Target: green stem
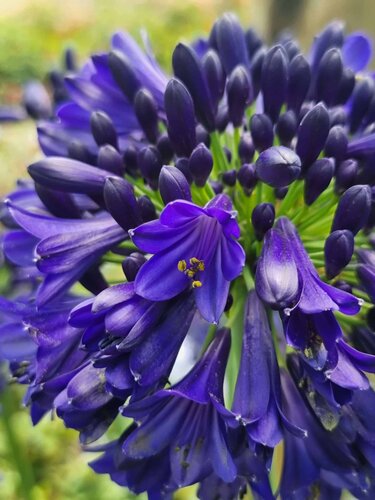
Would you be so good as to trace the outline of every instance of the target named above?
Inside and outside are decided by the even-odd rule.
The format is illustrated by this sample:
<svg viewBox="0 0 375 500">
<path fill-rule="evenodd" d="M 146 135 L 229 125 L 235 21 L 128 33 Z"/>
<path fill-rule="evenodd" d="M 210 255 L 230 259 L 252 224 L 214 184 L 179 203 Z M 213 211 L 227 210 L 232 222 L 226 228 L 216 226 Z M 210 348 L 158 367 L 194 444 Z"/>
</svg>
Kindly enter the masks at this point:
<svg viewBox="0 0 375 500">
<path fill-rule="evenodd" d="M 8 443 L 7 449 L 8 449 L 15 469 L 18 473 L 19 479 L 19 484 L 18 486 L 20 498 L 27 500 L 32 500 L 32 491 L 34 484 L 34 480 L 32 467 L 29 461 L 26 459 L 24 447 L 18 438 L 17 433 L 13 425 L 13 417 L 16 411 L 11 389 L 8 387 L 1 393 L 1 415 L 5 437 Z"/>
<path fill-rule="evenodd" d="M 279 208 L 277 215 L 279 217 L 288 213 L 291 207 L 295 205 L 297 201 L 300 196 L 301 191 L 303 187 L 303 181 L 295 181 L 290 187 L 285 197 L 282 201 Z"/>
<path fill-rule="evenodd" d="M 214 163 L 213 168 L 214 172 L 217 178 L 220 173 L 224 172 L 229 169 L 228 162 L 220 142 L 220 137 L 219 132 L 215 131 L 211 133 L 211 146 L 210 146 L 213 156 Z"/>
</svg>

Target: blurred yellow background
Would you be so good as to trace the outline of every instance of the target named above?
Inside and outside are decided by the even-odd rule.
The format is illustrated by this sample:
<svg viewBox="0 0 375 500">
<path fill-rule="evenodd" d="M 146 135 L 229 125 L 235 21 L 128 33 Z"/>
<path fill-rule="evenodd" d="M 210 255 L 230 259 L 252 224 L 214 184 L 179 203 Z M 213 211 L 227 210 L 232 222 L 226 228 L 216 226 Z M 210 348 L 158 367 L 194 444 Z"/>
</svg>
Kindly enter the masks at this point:
<svg viewBox="0 0 375 500">
<path fill-rule="evenodd" d="M 314 34 L 333 18 L 345 20 L 349 31 L 364 30 L 375 37 L 375 0 L 365 0 L 148 0 L 0 0 L 0 103 L 19 102 L 22 83 L 33 78 L 43 79 L 46 72 L 59 64 L 62 51 L 69 44 L 77 49 L 80 61 L 84 61 L 89 53 L 109 48 L 110 33 L 118 29 L 127 30 L 137 38 L 140 28 L 146 28 L 150 35 L 154 50 L 162 65 L 169 71 L 171 50 L 181 37 L 187 40 L 208 33 L 215 18 L 224 11 L 238 12 L 244 26 L 251 25 L 268 40 L 274 39 L 281 30 L 289 27 L 300 41 L 306 51 Z M 21 394 L 20 390 L 5 393 L 12 407 L 9 415 L 3 413 L 0 419 L 0 499 L 11 500 L 26 498 L 37 500 L 87 500 L 114 500 L 132 497 L 104 477 L 96 476 L 86 465 L 89 456 L 80 453 L 75 432 L 65 430 L 59 421 L 46 418 L 37 428 L 33 429 L 26 411 L 19 410 Z M 37 145 L 34 122 L 29 121 L 19 124 L 2 125 L 0 129 L 0 196 L 10 190 L 16 178 L 24 176 L 27 164 L 40 155 Z M 18 452 L 25 463 L 34 486 L 28 495 L 20 489 L 20 479 L 16 464 Z M 190 490 L 180 493 L 179 498 L 193 498 L 196 494 Z M 13 444 L 9 438 L 9 426 L 13 433 Z"/>
</svg>

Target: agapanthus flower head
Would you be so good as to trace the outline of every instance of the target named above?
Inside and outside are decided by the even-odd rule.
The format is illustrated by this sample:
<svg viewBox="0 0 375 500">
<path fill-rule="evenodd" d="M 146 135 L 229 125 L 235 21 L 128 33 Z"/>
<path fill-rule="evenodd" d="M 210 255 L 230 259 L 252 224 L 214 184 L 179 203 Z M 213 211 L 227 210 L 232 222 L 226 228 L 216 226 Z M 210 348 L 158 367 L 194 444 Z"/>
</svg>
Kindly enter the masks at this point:
<svg viewBox="0 0 375 500">
<path fill-rule="evenodd" d="M 375 373 L 375 247 L 374 226 L 375 84 L 368 68 L 372 42 L 362 33 L 346 34 L 342 22 L 332 22 L 315 39 L 307 55 L 291 35 L 281 35 L 277 44 L 267 46 L 252 28 L 245 32 L 235 14 L 225 14 L 216 21 L 208 37 L 177 45 L 171 57 L 172 76 L 160 69 L 144 36 L 144 53 L 128 34 L 115 33 L 110 52 L 92 56 L 79 70 L 70 54 L 66 55 L 67 76 L 53 75 L 56 111 L 48 105 L 43 92 L 31 86 L 25 95 L 30 114 L 42 119 L 38 126 L 39 141 L 45 156 L 28 167 L 30 177 L 6 197 L 0 215 L 6 230 L 2 239 L 3 257 L 11 275 L 9 297 L 0 300 L 0 357 L 9 363 L 11 379 L 29 385 L 25 398 L 35 424 L 49 411 L 55 411 L 67 426 L 77 430 L 85 447 L 103 436 L 116 418 L 126 430 L 110 443 L 89 448 L 104 453 L 91 463 L 93 469 L 138 494 L 146 491 L 150 498 L 170 498 L 177 489 L 199 482 L 198 497 L 235 499 L 249 488 L 256 498 L 339 498 L 344 488 L 361 499 L 375 492 L 374 427 L 375 407 L 370 374 Z M 276 463 L 284 453 L 282 472 Z"/>
</svg>

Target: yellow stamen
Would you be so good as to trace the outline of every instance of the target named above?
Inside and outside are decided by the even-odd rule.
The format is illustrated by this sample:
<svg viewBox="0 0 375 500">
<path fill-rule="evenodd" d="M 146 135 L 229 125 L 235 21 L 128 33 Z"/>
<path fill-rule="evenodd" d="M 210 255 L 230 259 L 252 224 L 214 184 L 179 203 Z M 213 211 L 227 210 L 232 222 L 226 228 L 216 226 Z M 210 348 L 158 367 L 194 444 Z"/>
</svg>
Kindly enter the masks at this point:
<svg viewBox="0 0 375 500">
<path fill-rule="evenodd" d="M 177 265 L 179 271 L 181 272 L 185 272 L 187 267 L 186 261 L 184 260 L 180 260 Z"/>
<path fill-rule="evenodd" d="M 202 286 L 202 282 L 198 280 L 194 280 L 192 284 L 193 289 L 194 288 L 198 288 Z"/>
</svg>

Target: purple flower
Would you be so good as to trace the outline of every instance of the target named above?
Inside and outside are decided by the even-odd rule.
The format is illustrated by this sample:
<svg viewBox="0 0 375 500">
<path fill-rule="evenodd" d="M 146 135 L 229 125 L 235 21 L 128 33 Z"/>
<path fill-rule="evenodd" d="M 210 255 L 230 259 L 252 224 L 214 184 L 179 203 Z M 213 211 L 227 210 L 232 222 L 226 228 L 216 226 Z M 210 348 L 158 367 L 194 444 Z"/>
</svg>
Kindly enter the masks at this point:
<svg viewBox="0 0 375 500">
<path fill-rule="evenodd" d="M 212 472 L 226 482 L 232 482 L 236 476 L 236 468 L 228 448 L 225 423 L 213 404 L 212 399 L 223 403 L 222 388 L 225 368 L 230 345 L 229 330 L 223 329 L 217 333 L 213 342 L 201 359 L 184 379 L 170 389 L 158 391 L 153 395 L 140 401 L 131 403 L 123 408 L 123 414 L 136 419 L 141 424 L 125 441 L 123 447 L 126 456 L 135 460 L 142 460 L 160 453 L 167 448 L 169 452 L 172 478 L 179 487 L 191 484 L 202 479 Z"/>
<path fill-rule="evenodd" d="M 239 275 L 244 264 L 245 257 L 243 249 L 235 239 L 239 237 L 239 229 L 230 199 L 224 195 L 218 195 L 203 208 L 187 201 L 179 200 L 169 203 L 162 212 L 159 220 L 146 223 L 130 232 L 131 238 L 140 249 L 154 255 L 140 270 L 135 281 L 135 289 L 136 293 L 150 300 L 166 300 L 177 295 L 189 286 L 193 287 L 198 308 L 205 320 L 217 323 L 224 309 L 231 281 Z"/>
</svg>

